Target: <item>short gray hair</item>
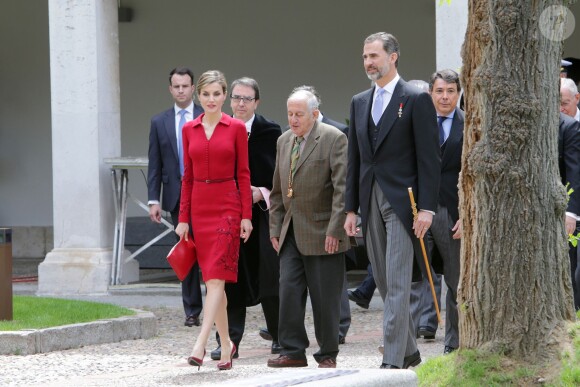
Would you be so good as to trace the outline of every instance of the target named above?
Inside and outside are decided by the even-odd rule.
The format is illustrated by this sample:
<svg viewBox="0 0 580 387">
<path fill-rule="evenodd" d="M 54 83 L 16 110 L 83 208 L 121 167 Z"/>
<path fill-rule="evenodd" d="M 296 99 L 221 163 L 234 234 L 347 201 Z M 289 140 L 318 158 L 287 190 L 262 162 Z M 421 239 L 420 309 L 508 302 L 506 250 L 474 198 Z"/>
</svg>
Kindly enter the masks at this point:
<svg viewBox="0 0 580 387">
<path fill-rule="evenodd" d="M 379 40 L 382 42 L 383 48 L 388 54 L 397 53 L 397 59 L 395 63 L 395 67 L 398 67 L 398 60 L 400 56 L 400 49 L 398 40 L 391 34 L 384 32 L 378 32 L 368 36 L 364 41 L 364 44 L 372 43 L 373 42 Z"/>
<path fill-rule="evenodd" d="M 578 94 L 578 90 L 577 86 L 574 81 L 570 78 L 561 78 L 561 83 L 560 88 L 562 89 L 563 88 L 567 90 L 574 96 Z"/>
<path fill-rule="evenodd" d="M 321 98 L 319 94 L 315 88 L 313 87 L 315 86 L 307 85 L 303 85 L 294 88 L 291 93 L 292 94 L 298 91 L 303 90 L 310 92 L 315 96 L 318 102 L 318 106 L 319 108 L 322 103 Z"/>
<path fill-rule="evenodd" d="M 408 83 L 416 87 L 422 91 L 427 92 L 429 91 L 429 85 L 426 81 L 422 80 L 412 80 L 408 81 Z"/>
<path fill-rule="evenodd" d="M 293 100 L 305 100 L 307 104 L 308 111 L 311 113 L 319 108 L 319 104 L 315 94 L 308 90 L 301 89 L 296 91 L 292 91 L 288 98 L 288 101 Z"/>
</svg>

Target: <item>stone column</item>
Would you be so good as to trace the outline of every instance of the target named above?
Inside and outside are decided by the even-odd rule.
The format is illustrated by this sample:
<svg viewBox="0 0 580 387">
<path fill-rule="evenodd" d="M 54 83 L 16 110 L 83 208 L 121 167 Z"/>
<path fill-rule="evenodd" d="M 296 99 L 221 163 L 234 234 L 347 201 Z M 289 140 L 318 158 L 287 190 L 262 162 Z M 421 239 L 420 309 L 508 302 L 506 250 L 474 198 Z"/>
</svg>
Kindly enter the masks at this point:
<svg viewBox="0 0 580 387">
<path fill-rule="evenodd" d="M 449 4 L 447 1 L 435 0 L 436 16 L 436 70 L 440 70 L 448 68 L 460 72 L 462 65 L 461 50 L 465 36 L 467 26 L 468 12 L 468 1 L 462 0 L 452 0 Z"/>
<path fill-rule="evenodd" d="M 54 247 L 39 267 L 39 279 L 38 294 L 44 295 L 75 294 L 106 294 L 110 280 L 115 216 L 110 168 L 102 160 L 107 157 L 119 157 L 121 148 L 120 131 L 119 51 L 118 39 L 117 0 L 49 0 L 49 27 L 51 92 L 53 177 Z M 133 279 L 138 278 L 138 263 L 134 261 L 122 270 Z"/>
</svg>

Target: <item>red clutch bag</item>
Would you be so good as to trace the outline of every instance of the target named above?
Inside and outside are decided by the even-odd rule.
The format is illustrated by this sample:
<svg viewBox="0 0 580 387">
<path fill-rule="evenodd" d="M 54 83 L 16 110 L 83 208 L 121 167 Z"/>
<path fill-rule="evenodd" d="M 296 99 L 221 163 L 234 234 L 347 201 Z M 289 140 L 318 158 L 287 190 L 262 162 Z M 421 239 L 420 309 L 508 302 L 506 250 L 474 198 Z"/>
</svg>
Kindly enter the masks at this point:
<svg viewBox="0 0 580 387">
<path fill-rule="evenodd" d="M 197 261 L 196 248 L 194 241 L 190 238 L 186 241 L 184 237 L 171 249 L 167 256 L 167 260 L 170 265 L 176 274 L 179 280 L 183 281 L 187 276 L 196 262 Z"/>
</svg>

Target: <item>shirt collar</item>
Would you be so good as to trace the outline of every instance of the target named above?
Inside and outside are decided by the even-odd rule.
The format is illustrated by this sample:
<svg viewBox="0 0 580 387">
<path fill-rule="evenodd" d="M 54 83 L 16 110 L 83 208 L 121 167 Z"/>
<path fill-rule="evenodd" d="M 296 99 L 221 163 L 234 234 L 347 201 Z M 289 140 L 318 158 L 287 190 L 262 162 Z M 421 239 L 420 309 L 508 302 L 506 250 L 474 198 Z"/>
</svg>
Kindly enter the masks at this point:
<svg viewBox="0 0 580 387">
<path fill-rule="evenodd" d="M 248 133 L 251 133 L 251 128 L 255 119 L 255 114 L 253 114 L 251 118 L 247 121 L 245 123 L 246 129 Z"/>
<path fill-rule="evenodd" d="M 192 101 L 189 106 L 184 109 L 188 112 L 186 113 L 190 114 L 192 117 L 193 115 L 193 101 Z M 182 109 L 176 104 L 174 104 L 174 110 L 176 117 Z"/>
<path fill-rule="evenodd" d="M 383 90 L 391 95 L 392 95 L 397 84 L 400 78 L 399 74 L 397 73 L 395 77 L 388 83 L 382 88 Z M 376 84 L 375 93 L 375 97 L 378 92 L 378 88 L 379 90 L 381 88 L 377 85 Z"/>
</svg>

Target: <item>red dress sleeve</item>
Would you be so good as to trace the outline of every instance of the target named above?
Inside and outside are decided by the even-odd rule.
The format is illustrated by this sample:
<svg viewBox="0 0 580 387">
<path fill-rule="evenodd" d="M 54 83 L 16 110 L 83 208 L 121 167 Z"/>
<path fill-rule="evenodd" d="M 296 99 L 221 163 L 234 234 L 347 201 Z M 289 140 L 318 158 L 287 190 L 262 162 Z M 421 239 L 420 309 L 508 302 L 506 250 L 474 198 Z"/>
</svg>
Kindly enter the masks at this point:
<svg viewBox="0 0 580 387">
<path fill-rule="evenodd" d="M 251 189 L 248 150 L 248 135 L 244 124 L 233 120 L 236 124 L 236 150 L 237 180 L 242 206 L 242 219 L 252 219 L 252 193 Z"/>
</svg>

